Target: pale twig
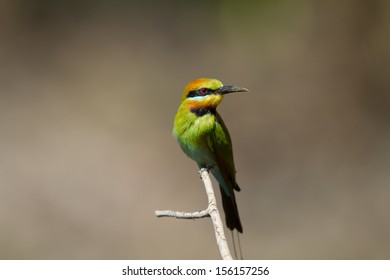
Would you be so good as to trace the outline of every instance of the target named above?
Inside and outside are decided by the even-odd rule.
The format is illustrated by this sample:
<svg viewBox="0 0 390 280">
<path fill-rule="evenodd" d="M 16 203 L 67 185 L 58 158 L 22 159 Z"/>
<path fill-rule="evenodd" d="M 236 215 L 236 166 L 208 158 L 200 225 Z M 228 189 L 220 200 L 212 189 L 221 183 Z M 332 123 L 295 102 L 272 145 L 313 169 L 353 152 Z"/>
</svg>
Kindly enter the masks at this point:
<svg viewBox="0 0 390 280">
<path fill-rule="evenodd" d="M 195 212 L 189 213 L 191 212 L 182 212 L 170 210 L 159 210 L 155 211 L 155 215 L 158 217 L 173 217 L 179 219 L 194 219 L 201 218 L 210 217 L 208 210 L 209 209 L 204 209 L 206 210 L 202 210 Z"/>
<path fill-rule="evenodd" d="M 229 250 L 224 231 L 223 223 L 222 222 L 217 205 L 215 196 L 209 173 L 207 168 L 202 168 L 199 172 L 201 178 L 204 184 L 205 188 L 208 198 L 208 205 L 207 209 L 191 213 L 185 212 L 181 212 L 168 210 L 164 211 L 155 211 L 155 215 L 158 217 L 173 217 L 181 219 L 195 219 L 200 218 L 211 217 L 214 228 L 217 243 L 222 259 L 227 260 L 233 260 Z"/>
</svg>

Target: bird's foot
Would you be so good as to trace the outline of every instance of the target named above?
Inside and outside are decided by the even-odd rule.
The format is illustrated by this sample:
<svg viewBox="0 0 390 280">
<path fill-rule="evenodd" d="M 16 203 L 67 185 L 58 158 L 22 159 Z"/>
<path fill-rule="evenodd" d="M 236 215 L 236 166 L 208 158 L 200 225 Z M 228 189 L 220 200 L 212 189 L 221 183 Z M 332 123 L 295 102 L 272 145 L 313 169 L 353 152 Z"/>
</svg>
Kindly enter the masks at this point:
<svg viewBox="0 0 390 280">
<path fill-rule="evenodd" d="M 209 172 L 213 167 L 214 166 L 206 166 L 208 167 L 204 167 L 199 170 L 199 175 L 201 178 L 201 173 L 205 171 Z"/>
</svg>

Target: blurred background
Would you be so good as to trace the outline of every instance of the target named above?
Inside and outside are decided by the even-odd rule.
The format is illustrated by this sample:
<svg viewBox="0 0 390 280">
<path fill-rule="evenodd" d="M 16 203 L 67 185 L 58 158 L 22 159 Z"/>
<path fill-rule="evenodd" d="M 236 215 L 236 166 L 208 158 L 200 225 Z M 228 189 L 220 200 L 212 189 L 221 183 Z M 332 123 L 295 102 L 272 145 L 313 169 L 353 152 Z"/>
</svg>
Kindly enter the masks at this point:
<svg viewBox="0 0 390 280">
<path fill-rule="evenodd" d="M 337 0 L 187 1 L 0 0 L 0 259 L 220 259 L 210 219 L 191 221 L 155 217 L 153 211 L 167 209 L 193 212 L 207 207 L 207 198 L 195 164 L 183 154 L 171 134 L 173 121 L 185 84 L 198 77 L 215 77 L 227 85 L 237 85 L 249 88 L 251 93 L 226 96 L 219 110 L 232 135 L 238 181 L 242 189 L 237 199 L 244 230 L 241 240 L 245 259 L 390 259 L 390 2 L 385 0 Z"/>
</svg>

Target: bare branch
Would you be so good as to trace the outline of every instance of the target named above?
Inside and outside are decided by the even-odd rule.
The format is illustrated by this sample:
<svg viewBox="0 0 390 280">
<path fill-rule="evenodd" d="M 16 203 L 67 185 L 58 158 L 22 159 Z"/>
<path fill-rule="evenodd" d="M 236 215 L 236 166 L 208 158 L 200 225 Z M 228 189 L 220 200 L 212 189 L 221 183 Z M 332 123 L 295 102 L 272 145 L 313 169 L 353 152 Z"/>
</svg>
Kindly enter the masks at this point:
<svg viewBox="0 0 390 280">
<path fill-rule="evenodd" d="M 160 211 L 159 210 L 155 211 L 156 218 L 157 217 L 172 217 L 180 219 L 196 219 L 201 218 L 210 217 L 210 216 L 207 209 L 203 210 L 202 210 L 195 212 L 190 213 L 188 212 L 182 212 L 170 210 L 166 210 Z"/>
<path fill-rule="evenodd" d="M 212 184 L 210 178 L 209 173 L 207 168 L 202 168 L 199 172 L 201 178 L 204 184 L 205 188 L 208 198 L 208 205 L 207 209 L 191 213 L 185 212 L 181 212 L 169 210 L 163 211 L 155 211 L 155 215 L 158 217 L 174 217 L 180 219 L 196 219 L 200 218 L 211 217 L 213 224 L 217 243 L 222 259 L 227 260 L 231 260 L 233 259 L 230 253 L 224 232 L 224 228 L 217 205 L 215 196 Z"/>
<path fill-rule="evenodd" d="M 207 192 L 208 200 L 209 205 L 207 209 L 212 220 L 214 228 L 216 238 L 222 259 L 227 260 L 231 260 L 233 259 L 230 253 L 226 239 L 223 225 L 217 205 L 215 196 L 209 173 L 207 168 L 202 168 L 199 172 L 205 186 L 206 192 Z"/>
</svg>

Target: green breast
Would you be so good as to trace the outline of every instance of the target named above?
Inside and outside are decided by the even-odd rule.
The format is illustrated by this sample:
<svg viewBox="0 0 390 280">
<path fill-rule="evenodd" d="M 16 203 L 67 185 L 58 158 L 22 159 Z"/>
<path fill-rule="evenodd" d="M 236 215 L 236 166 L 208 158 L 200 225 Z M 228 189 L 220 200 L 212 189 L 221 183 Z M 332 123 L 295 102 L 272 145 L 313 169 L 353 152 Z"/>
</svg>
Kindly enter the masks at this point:
<svg viewBox="0 0 390 280">
<path fill-rule="evenodd" d="M 183 151 L 200 165 L 211 165 L 215 164 L 216 156 L 221 156 L 226 157 L 229 161 L 232 156 L 230 136 L 222 120 L 217 113 L 208 113 L 200 116 L 188 110 L 186 111 L 179 109 L 175 119 L 173 133 L 180 145 Z"/>
</svg>

